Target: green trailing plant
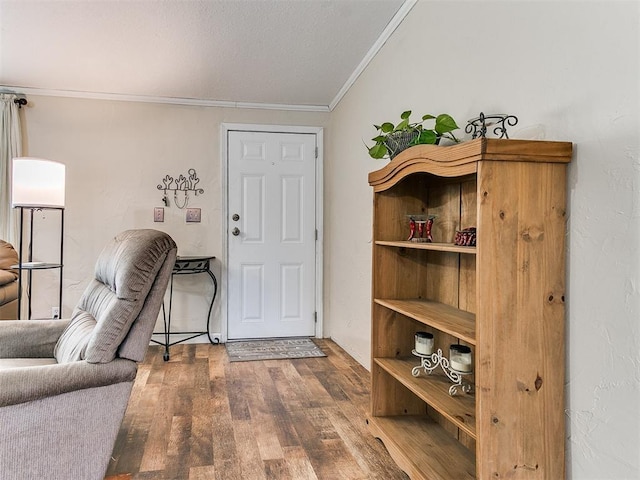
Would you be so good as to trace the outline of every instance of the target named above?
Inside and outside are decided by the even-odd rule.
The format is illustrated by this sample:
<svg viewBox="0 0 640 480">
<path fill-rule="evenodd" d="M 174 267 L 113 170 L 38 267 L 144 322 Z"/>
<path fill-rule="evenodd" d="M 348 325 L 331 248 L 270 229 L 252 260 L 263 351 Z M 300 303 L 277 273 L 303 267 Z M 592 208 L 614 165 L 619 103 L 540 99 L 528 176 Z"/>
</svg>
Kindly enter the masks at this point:
<svg viewBox="0 0 640 480">
<path fill-rule="evenodd" d="M 428 114 L 423 116 L 421 121 L 412 123 L 410 119 L 412 111 L 404 111 L 400 116 L 401 120 L 396 126 L 390 122 L 385 122 L 380 125 L 374 125 L 378 133 L 372 140 L 376 143 L 368 149 L 371 157 L 377 159 L 388 157 L 392 158 L 403 150 L 410 146 L 422 144 L 439 144 L 442 138 L 447 138 L 457 143 L 460 142 L 451 131 L 459 128 L 454 119 L 449 114 L 442 114 L 435 116 Z M 436 120 L 433 128 L 426 128 L 423 123 L 429 120 Z"/>
</svg>

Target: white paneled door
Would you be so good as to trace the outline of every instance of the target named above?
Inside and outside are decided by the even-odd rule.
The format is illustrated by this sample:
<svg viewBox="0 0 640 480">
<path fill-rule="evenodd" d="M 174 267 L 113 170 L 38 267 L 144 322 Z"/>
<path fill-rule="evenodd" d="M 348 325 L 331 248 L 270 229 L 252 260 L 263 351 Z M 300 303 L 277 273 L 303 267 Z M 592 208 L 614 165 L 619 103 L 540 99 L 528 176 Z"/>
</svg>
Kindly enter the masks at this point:
<svg viewBox="0 0 640 480">
<path fill-rule="evenodd" d="M 316 134 L 228 131 L 228 138 L 228 339 L 309 336 L 315 335 L 316 228 L 315 209 L 316 193 Z"/>
</svg>

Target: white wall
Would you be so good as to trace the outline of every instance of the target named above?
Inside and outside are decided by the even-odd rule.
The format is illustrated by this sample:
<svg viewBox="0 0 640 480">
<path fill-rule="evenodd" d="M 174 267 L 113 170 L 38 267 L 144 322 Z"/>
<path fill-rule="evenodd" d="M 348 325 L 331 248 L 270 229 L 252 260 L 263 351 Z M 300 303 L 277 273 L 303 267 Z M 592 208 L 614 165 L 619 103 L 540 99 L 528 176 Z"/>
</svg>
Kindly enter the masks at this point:
<svg viewBox="0 0 640 480">
<path fill-rule="evenodd" d="M 214 271 L 221 282 L 222 234 L 222 211 L 220 143 L 220 124 L 235 123 L 323 126 L 327 124 L 329 114 L 262 110 L 249 110 L 49 97 L 29 95 L 29 107 L 24 109 L 25 155 L 38 156 L 65 163 L 67 167 L 64 290 L 64 316 L 68 316 L 87 284 L 98 254 L 108 239 L 120 231 L 131 228 L 154 228 L 168 232 L 177 242 L 179 255 L 207 254 L 216 256 Z M 199 331 L 203 330 L 211 292 L 211 284 L 207 276 L 176 276 L 174 286 L 174 314 L 172 320 L 176 330 Z M 176 178 L 192 167 L 196 171 L 205 194 L 190 198 L 189 206 L 201 208 L 202 222 L 186 224 L 184 210 L 177 209 L 171 194 L 169 207 L 165 207 L 165 223 L 153 223 L 153 208 L 162 205 L 163 192 L 156 188 L 167 174 Z M 37 260 L 57 259 L 57 216 L 48 213 L 45 218 L 36 215 L 35 239 Z M 40 272 L 34 277 L 33 318 L 50 316 L 52 305 L 56 305 L 57 285 L 52 273 Z M 220 332 L 220 303 L 218 299 L 212 317 L 212 332 Z"/>
<path fill-rule="evenodd" d="M 325 311 L 328 334 L 364 365 L 369 366 L 371 226 L 372 193 L 367 183 L 367 173 L 386 164 L 369 158 L 363 145 L 374 135 L 373 122 L 396 121 L 403 110 L 412 109 L 415 114 L 450 112 L 461 126 L 480 112 L 509 112 L 521 119 L 511 137 L 573 141 L 576 155 L 569 169 L 568 274 L 567 301 L 567 373 L 568 479 L 640 479 L 640 306 L 639 215 L 640 162 L 638 156 L 639 124 L 639 2 L 517 1 L 422 1 L 418 3 L 331 115 L 331 141 L 327 144 L 325 222 Z"/>
</svg>

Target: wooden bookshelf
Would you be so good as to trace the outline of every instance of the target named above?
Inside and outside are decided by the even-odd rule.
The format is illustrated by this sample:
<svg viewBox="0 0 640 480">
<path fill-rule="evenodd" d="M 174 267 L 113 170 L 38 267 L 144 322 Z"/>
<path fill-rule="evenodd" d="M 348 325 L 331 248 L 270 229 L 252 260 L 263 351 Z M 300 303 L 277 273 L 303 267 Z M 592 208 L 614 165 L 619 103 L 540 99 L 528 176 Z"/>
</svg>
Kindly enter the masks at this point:
<svg viewBox="0 0 640 480">
<path fill-rule="evenodd" d="M 368 175 L 374 194 L 372 273 L 371 413 L 368 421 L 371 433 L 382 440 L 399 466 L 413 479 L 472 479 L 558 480 L 564 478 L 564 308 L 566 205 L 566 166 L 572 155 L 572 143 L 480 139 L 449 147 L 419 146 L 408 148 L 383 168 Z M 450 380 L 437 370 L 414 377 L 411 372 L 421 359 L 411 355 L 416 331 L 433 332 L 436 346 L 446 357 L 450 344 L 469 345 L 476 365 L 469 378 L 475 387 L 471 393 L 449 394 Z M 433 215 L 432 243 L 409 241 L 408 217 L 415 215 Z M 455 232 L 470 227 L 476 227 L 477 247 L 453 245 Z"/>
</svg>

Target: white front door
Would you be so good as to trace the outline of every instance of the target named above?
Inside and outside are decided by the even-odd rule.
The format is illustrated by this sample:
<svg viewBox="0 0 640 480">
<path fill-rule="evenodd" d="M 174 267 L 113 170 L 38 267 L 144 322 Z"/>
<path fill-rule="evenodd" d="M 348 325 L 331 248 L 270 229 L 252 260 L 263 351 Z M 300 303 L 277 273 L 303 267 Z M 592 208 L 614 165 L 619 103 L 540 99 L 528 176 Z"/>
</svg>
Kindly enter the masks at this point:
<svg viewBox="0 0 640 480">
<path fill-rule="evenodd" d="M 315 291 L 316 221 L 315 217 L 316 185 L 316 134 L 229 131 L 227 140 L 228 164 L 228 315 L 228 339 L 310 336 L 315 334 Z"/>
</svg>

